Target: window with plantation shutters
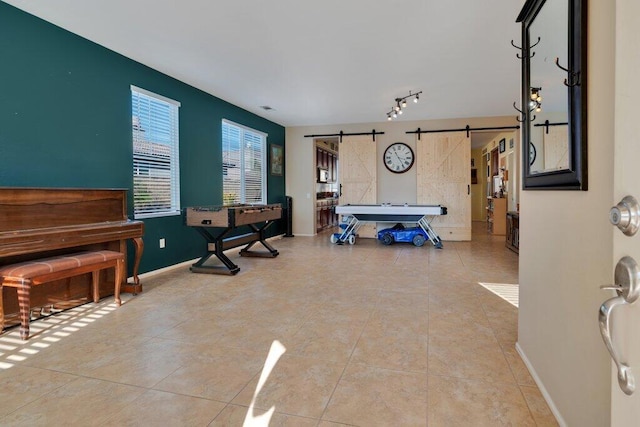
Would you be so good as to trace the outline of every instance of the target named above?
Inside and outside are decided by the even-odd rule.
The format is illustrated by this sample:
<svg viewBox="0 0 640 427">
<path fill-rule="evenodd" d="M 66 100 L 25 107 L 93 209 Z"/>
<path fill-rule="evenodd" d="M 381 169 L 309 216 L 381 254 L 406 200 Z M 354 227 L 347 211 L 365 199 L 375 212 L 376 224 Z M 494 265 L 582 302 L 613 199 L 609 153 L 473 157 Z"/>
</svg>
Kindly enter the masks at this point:
<svg viewBox="0 0 640 427">
<path fill-rule="evenodd" d="M 134 204 L 134 212 L 135 218 L 140 218 L 180 214 L 178 112 L 180 103 L 131 85 L 132 101 L 133 168 Z"/>
<path fill-rule="evenodd" d="M 222 120 L 223 202 L 226 205 L 241 203 L 254 204 L 266 204 L 266 134 L 234 123 L 227 120 Z"/>
</svg>

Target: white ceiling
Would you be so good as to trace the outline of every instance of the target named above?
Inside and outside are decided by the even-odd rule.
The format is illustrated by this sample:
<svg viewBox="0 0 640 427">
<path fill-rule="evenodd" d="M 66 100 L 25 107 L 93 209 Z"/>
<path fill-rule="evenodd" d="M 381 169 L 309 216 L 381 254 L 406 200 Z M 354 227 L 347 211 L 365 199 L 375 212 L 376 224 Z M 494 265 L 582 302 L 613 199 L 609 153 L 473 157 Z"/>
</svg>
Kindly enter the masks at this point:
<svg viewBox="0 0 640 427">
<path fill-rule="evenodd" d="M 333 0 L 313 1 L 291 0 L 240 0 L 234 1 L 191 0 L 4 0 L 9 3 L 79 35 L 254 113 L 285 126 L 383 122 L 396 97 L 423 90 L 419 104 L 410 104 L 401 120 L 418 120 L 516 115 L 512 105 L 519 97 L 520 63 L 510 41 L 520 42 L 520 25 L 514 22 L 525 0 Z M 264 105 L 272 107 L 271 111 L 261 110 Z"/>
</svg>

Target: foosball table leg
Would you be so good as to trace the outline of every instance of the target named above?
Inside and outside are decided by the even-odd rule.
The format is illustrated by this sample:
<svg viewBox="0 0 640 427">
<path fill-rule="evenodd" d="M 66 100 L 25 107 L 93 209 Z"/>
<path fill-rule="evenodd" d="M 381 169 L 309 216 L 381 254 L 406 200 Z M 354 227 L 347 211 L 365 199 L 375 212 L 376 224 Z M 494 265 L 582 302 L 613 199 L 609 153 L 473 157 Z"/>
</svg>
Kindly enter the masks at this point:
<svg viewBox="0 0 640 427">
<path fill-rule="evenodd" d="M 197 262 L 190 267 L 190 271 L 197 273 L 218 274 L 233 275 L 237 274 L 241 269 L 235 264 L 227 257 L 223 254 L 219 254 L 215 252 L 211 252 L 203 257 Z M 217 266 L 205 265 L 206 261 L 208 261 L 210 257 L 215 255 L 225 266 Z"/>
<path fill-rule="evenodd" d="M 279 252 L 269 244 L 266 240 L 266 235 L 265 230 L 274 222 L 269 221 L 265 223 L 263 227 L 259 228 L 253 224 L 249 224 L 249 227 L 252 228 L 255 238 L 256 239 L 240 250 L 240 256 L 257 257 L 261 257 L 272 258 L 278 256 Z M 266 248 L 268 252 L 264 252 L 250 251 L 251 247 L 258 242 L 262 244 Z"/>
</svg>

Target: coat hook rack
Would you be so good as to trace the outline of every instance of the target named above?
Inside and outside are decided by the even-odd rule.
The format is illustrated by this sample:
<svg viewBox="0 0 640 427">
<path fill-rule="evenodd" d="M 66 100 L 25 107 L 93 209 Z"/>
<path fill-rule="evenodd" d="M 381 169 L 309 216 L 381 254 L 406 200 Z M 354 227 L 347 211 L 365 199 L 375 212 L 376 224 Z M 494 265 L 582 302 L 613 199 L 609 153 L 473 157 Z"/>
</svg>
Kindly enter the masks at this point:
<svg viewBox="0 0 640 427">
<path fill-rule="evenodd" d="M 564 85 L 568 87 L 580 86 L 580 72 L 574 72 L 566 68 L 561 66 L 559 63 L 559 59 L 560 58 L 556 57 L 555 62 L 556 66 L 564 71 L 568 74 L 568 79 L 567 77 L 564 81 Z"/>
<path fill-rule="evenodd" d="M 521 117 L 516 117 L 516 120 L 521 123 L 525 121 L 526 120 L 524 112 L 518 108 L 517 109 L 516 103 L 514 100 L 513 104 L 513 108 L 519 112 L 522 117 L 522 119 L 519 118 Z M 531 120 L 532 121 L 534 121 L 536 118 L 535 114 Z M 534 110 L 532 109 L 529 111 L 531 112 Z"/>
<path fill-rule="evenodd" d="M 522 52 L 523 50 L 524 52 L 524 48 L 520 47 L 515 44 L 513 38 L 511 41 L 511 45 Z M 538 44 L 540 43 L 540 37 L 538 37 L 538 40 L 532 45 L 528 48 L 530 49 L 534 47 Z M 524 55 L 516 54 L 516 55 L 518 59 L 523 59 L 527 57 Z M 535 52 L 534 52 L 527 58 L 532 58 L 534 55 L 535 57 Z"/>
</svg>

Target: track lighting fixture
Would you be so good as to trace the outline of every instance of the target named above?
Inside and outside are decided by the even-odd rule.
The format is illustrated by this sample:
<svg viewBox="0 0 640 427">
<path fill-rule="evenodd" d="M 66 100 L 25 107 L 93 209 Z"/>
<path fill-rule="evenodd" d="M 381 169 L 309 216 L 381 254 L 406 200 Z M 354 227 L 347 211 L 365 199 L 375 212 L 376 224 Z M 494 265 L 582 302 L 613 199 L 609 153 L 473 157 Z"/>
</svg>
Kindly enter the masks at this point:
<svg viewBox="0 0 640 427">
<path fill-rule="evenodd" d="M 542 88 L 540 87 L 531 87 L 530 95 L 530 99 L 529 106 L 531 111 L 535 110 L 537 112 L 541 112 L 541 105 L 542 99 L 541 92 Z"/>
<path fill-rule="evenodd" d="M 391 108 L 391 109 L 387 114 L 387 120 L 391 120 L 399 115 L 403 113 L 403 109 L 407 107 L 407 99 L 414 97 L 413 102 L 417 103 L 419 99 L 419 95 L 423 91 L 419 91 L 415 93 L 409 91 L 409 95 L 401 97 L 395 99 L 396 105 Z"/>
</svg>

